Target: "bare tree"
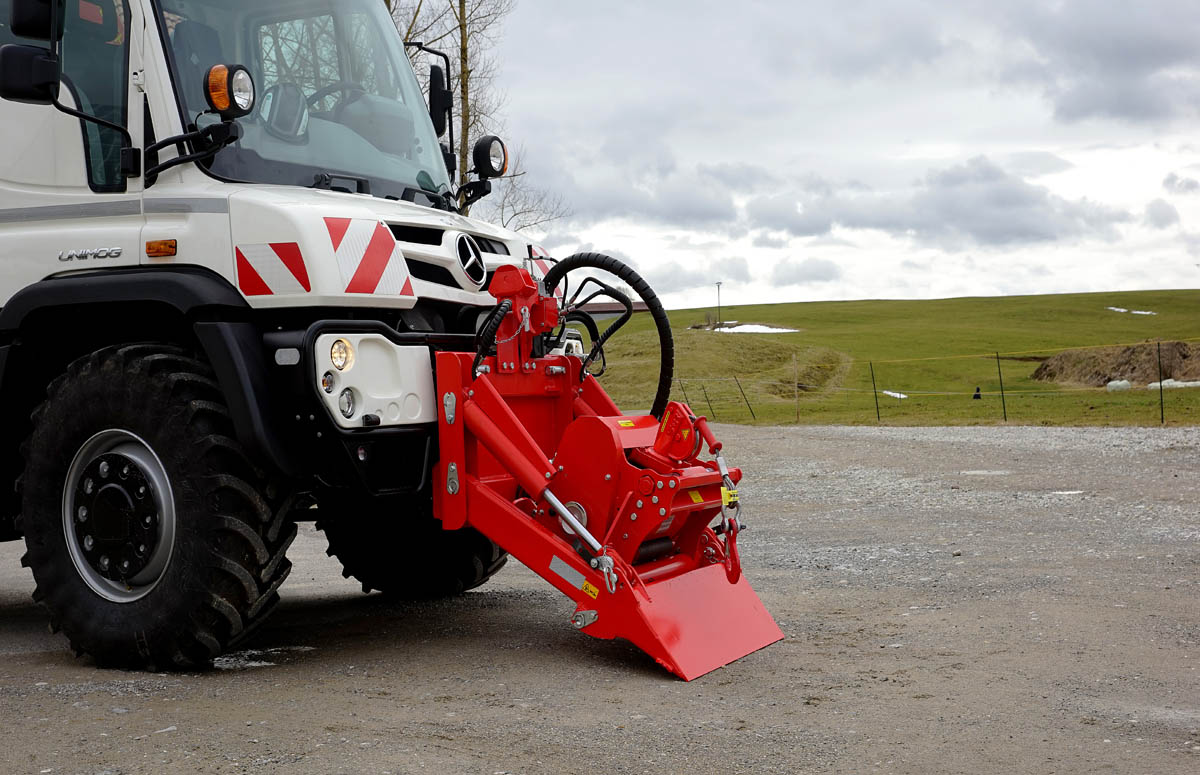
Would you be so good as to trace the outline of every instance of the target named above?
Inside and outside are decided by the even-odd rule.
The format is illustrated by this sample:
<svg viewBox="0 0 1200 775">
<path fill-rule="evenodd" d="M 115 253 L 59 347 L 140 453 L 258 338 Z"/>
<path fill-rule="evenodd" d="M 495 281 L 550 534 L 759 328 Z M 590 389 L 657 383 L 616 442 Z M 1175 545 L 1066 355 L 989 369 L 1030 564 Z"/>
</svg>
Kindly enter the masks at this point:
<svg viewBox="0 0 1200 775">
<path fill-rule="evenodd" d="M 516 0 L 384 0 L 406 41 L 420 41 L 430 47 L 444 49 L 451 59 L 450 85 L 457 102 L 455 125 L 457 162 L 461 181 L 473 166 L 472 154 L 473 142 L 487 134 L 503 134 L 502 110 L 506 98 L 495 82 L 497 64 L 492 52 L 499 38 L 502 23 L 515 5 Z M 480 215 L 515 230 L 540 226 L 570 214 L 561 196 L 533 186 L 520 165 L 520 151 L 513 155 L 508 174 L 496 182 L 494 193 L 479 204 Z"/>
<path fill-rule="evenodd" d="M 523 148 L 517 148 L 511 156 L 509 173 L 497 180 L 492 196 L 477 204 L 478 216 L 514 231 L 542 228 L 552 222 L 571 215 L 571 211 L 559 193 L 537 187 L 530 183 L 522 161 Z"/>
</svg>

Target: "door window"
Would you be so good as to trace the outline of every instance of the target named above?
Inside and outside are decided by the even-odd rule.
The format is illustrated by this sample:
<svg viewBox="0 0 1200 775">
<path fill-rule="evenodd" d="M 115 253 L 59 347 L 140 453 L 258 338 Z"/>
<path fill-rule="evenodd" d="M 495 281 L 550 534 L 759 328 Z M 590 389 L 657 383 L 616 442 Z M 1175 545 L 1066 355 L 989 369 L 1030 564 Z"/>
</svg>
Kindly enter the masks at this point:
<svg viewBox="0 0 1200 775">
<path fill-rule="evenodd" d="M 125 0 L 67 0 L 61 48 L 63 87 L 69 90 L 80 111 L 123 126 L 127 125 L 129 30 L 130 15 Z M 97 192 L 118 192 L 126 190 L 126 182 L 121 170 L 120 151 L 124 144 L 124 137 L 115 130 L 87 121 L 81 121 L 89 186 Z"/>
</svg>

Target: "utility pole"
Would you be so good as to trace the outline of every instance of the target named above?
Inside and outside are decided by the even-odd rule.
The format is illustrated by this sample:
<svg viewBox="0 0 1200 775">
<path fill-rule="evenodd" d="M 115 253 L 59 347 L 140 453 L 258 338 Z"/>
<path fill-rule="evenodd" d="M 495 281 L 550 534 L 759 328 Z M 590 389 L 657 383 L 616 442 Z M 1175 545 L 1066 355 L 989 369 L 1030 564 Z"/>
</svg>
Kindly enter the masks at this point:
<svg viewBox="0 0 1200 775">
<path fill-rule="evenodd" d="M 717 293 L 718 320 L 717 322 L 719 326 L 722 321 L 721 316 L 720 286 L 721 288 L 722 282 L 720 281 L 715 282 Z"/>
</svg>

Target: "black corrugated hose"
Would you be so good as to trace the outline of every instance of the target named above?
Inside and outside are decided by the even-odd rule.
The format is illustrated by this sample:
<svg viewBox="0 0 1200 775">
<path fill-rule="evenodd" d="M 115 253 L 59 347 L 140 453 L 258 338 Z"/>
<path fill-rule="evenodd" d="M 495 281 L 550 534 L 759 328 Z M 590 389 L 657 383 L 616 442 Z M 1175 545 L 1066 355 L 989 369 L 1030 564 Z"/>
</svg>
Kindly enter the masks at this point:
<svg viewBox="0 0 1200 775">
<path fill-rule="evenodd" d="M 646 281 L 632 268 L 613 257 L 597 253 L 576 254 L 557 262 L 545 275 L 544 282 L 547 293 L 551 293 L 566 274 L 574 269 L 589 268 L 604 271 L 616 276 L 629 286 L 644 302 L 653 319 L 658 334 L 660 347 L 660 371 L 657 392 L 650 412 L 657 420 L 661 418 L 668 402 L 673 378 L 674 346 L 667 314 L 657 296 Z M 624 321 L 619 320 L 605 331 L 598 341 L 601 346 L 611 337 Z"/>
</svg>

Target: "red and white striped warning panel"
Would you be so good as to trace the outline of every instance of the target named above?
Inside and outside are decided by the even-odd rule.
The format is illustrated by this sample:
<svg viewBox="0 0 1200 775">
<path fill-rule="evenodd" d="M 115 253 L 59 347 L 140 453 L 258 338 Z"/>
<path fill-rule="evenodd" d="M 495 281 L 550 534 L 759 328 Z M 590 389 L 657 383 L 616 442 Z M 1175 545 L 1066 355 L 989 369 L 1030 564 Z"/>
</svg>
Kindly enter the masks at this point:
<svg viewBox="0 0 1200 775">
<path fill-rule="evenodd" d="M 391 231 L 381 222 L 368 219 L 324 218 L 326 224 L 346 293 L 415 296 L 405 260 Z"/>
<path fill-rule="evenodd" d="M 552 264 L 549 253 L 543 248 L 537 245 L 532 245 L 530 251 L 532 262 L 536 270 L 535 274 L 540 273 L 537 279 L 543 279 L 550 270 Z M 560 300 L 564 298 L 564 286 L 560 283 L 556 288 L 554 293 Z"/>
<path fill-rule="evenodd" d="M 240 245 L 235 248 L 238 287 L 245 296 L 256 296 L 307 293 L 311 291 L 311 284 L 299 245 L 293 242 L 262 244 Z"/>
</svg>

